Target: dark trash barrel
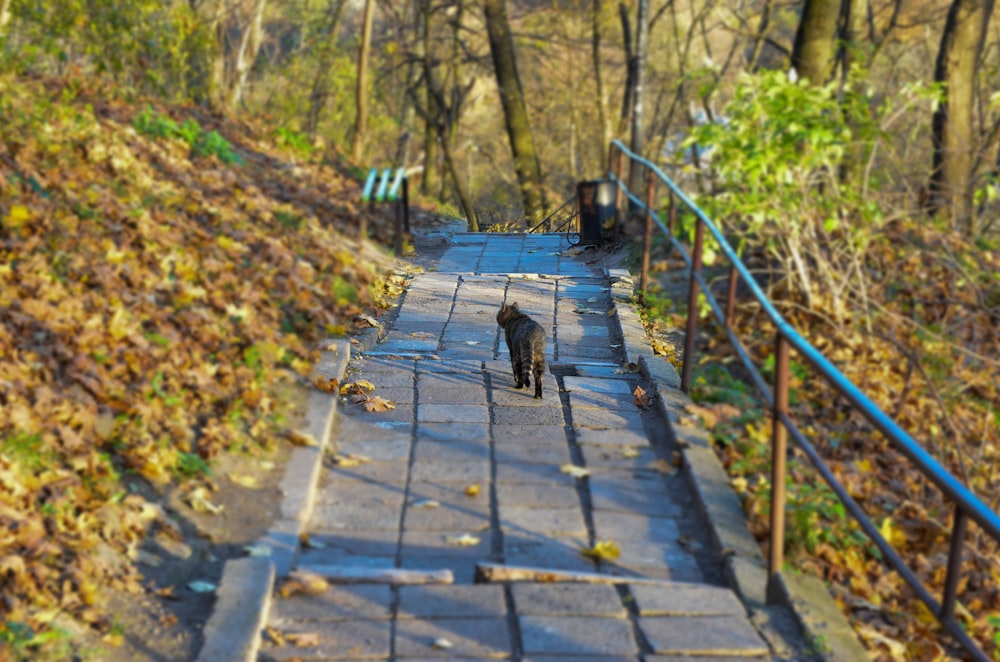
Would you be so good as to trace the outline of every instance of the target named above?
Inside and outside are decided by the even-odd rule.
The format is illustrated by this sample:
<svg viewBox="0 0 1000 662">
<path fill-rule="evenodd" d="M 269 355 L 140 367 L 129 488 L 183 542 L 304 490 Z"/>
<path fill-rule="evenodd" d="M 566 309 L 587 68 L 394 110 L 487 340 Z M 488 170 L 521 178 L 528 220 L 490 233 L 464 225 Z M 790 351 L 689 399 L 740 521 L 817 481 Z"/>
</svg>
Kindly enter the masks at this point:
<svg viewBox="0 0 1000 662">
<path fill-rule="evenodd" d="M 609 219 L 613 219 L 615 215 L 616 187 L 615 182 L 607 180 L 596 180 L 592 181 L 579 182 L 577 186 L 577 196 L 580 218 L 580 227 L 581 245 L 598 245 L 602 243 L 606 235 L 605 224 Z"/>
</svg>

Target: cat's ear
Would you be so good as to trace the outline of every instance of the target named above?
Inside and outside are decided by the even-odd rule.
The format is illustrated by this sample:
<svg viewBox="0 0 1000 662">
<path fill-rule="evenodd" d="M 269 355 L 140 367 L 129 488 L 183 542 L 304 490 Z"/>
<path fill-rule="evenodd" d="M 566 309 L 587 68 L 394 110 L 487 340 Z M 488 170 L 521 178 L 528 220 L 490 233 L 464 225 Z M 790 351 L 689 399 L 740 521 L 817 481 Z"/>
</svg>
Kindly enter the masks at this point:
<svg viewBox="0 0 1000 662">
<path fill-rule="evenodd" d="M 518 313 L 520 312 L 519 309 L 518 303 L 515 302 L 510 305 L 510 308 L 513 312 Z"/>
</svg>

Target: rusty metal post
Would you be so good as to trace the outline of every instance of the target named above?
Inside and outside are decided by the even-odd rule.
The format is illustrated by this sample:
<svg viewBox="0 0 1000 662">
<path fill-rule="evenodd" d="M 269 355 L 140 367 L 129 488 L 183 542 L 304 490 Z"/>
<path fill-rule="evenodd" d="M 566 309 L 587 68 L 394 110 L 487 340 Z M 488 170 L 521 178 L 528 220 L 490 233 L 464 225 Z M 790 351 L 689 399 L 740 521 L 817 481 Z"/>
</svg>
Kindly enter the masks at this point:
<svg viewBox="0 0 1000 662">
<path fill-rule="evenodd" d="M 945 585 L 941 605 L 940 619 L 945 620 L 954 618 L 958 583 L 960 578 L 962 561 L 962 549 L 965 539 L 968 519 L 964 511 L 956 503 L 949 553 L 949 558 Z"/>
<path fill-rule="evenodd" d="M 651 169 L 647 169 L 647 185 L 645 205 L 646 205 L 645 214 L 642 257 L 641 260 L 640 289 L 641 295 L 644 299 L 647 291 L 653 230 L 653 209 L 655 202 L 655 195 L 656 187 L 655 172 Z"/>
<path fill-rule="evenodd" d="M 685 338 L 684 359 L 681 378 L 681 390 L 689 394 L 694 364 L 695 344 L 695 339 L 697 328 L 699 284 L 695 276 L 701 272 L 703 258 L 704 226 L 700 219 L 696 219 L 695 243 L 692 252 L 692 263 L 689 286 L 689 292 Z"/>
<path fill-rule="evenodd" d="M 781 572 L 783 561 L 783 550 L 785 535 L 785 522 L 786 488 L 785 483 L 787 460 L 787 430 L 781 420 L 782 415 L 787 416 L 789 399 L 789 342 L 779 331 L 776 343 L 774 399 L 772 422 L 772 465 L 771 480 L 772 484 L 770 545 L 768 567 L 767 597 L 768 603 L 773 604 L 782 600 L 778 586 L 777 579 Z"/>
<path fill-rule="evenodd" d="M 738 272 L 734 263 L 730 270 L 727 294 L 727 298 L 725 314 L 725 324 L 726 328 L 730 328 L 734 317 L 735 311 L 736 289 L 738 281 Z"/>
<path fill-rule="evenodd" d="M 676 237 L 676 211 L 675 194 L 671 189 L 669 197 L 668 216 L 668 227 L 671 237 Z"/>
</svg>

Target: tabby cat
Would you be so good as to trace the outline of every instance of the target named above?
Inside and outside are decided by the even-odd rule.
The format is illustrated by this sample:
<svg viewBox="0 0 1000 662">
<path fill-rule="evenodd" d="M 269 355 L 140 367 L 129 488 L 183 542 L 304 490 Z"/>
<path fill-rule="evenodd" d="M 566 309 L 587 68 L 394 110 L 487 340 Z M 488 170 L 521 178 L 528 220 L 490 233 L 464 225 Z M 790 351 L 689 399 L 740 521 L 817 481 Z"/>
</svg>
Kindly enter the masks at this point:
<svg viewBox="0 0 1000 662">
<path fill-rule="evenodd" d="M 519 310 L 517 302 L 510 305 L 502 304 L 496 317 L 499 326 L 504 329 L 506 341 L 510 355 L 515 382 L 515 388 L 530 387 L 532 372 L 535 379 L 535 399 L 542 399 L 541 377 L 545 369 L 545 355 L 546 335 L 541 325 Z"/>
</svg>

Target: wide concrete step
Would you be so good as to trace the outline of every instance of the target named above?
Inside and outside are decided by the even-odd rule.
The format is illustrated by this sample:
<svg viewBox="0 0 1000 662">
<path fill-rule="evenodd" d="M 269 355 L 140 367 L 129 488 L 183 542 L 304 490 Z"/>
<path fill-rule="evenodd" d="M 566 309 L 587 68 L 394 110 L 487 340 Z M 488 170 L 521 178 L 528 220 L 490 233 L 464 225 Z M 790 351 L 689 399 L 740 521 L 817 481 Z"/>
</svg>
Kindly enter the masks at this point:
<svg viewBox="0 0 1000 662">
<path fill-rule="evenodd" d="M 748 622 L 742 605 L 729 589 L 705 585 L 667 582 L 634 586 L 580 583 L 516 583 L 508 584 L 437 585 L 421 586 L 359 585 L 336 586 L 318 595 L 295 595 L 275 600 L 268 626 L 272 631 L 261 651 L 261 660 L 321 659 L 338 660 L 438 659 L 617 660 L 664 660 L 696 655 L 701 662 L 708 658 L 768 660 L 768 648 Z"/>
</svg>

